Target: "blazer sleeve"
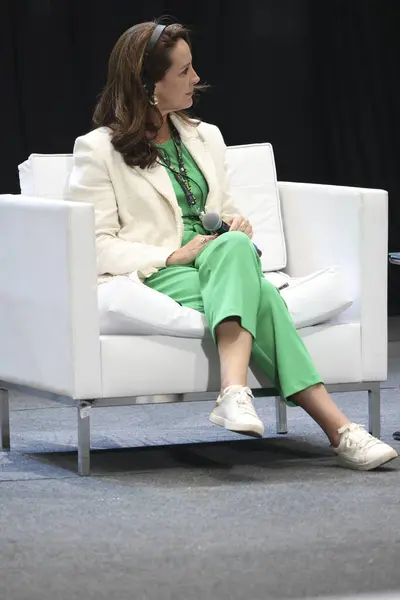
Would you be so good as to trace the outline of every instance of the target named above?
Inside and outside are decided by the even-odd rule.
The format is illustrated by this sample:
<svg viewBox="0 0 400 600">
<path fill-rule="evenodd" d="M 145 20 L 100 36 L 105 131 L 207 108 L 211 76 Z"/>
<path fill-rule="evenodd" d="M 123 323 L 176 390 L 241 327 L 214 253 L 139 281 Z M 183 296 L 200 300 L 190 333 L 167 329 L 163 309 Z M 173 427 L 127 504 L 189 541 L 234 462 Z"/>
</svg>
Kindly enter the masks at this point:
<svg viewBox="0 0 400 600">
<path fill-rule="evenodd" d="M 98 275 L 110 274 L 115 275 L 121 275 L 139 271 L 148 276 L 157 269 L 165 267 L 167 259 L 176 248 L 169 248 L 127 241 L 118 237 L 120 227 L 119 223 L 117 201 L 106 163 L 105 159 L 101 154 L 100 150 L 88 136 L 83 136 L 76 139 L 73 154 L 73 166 L 69 181 L 69 187 L 72 200 L 94 204 Z"/>
</svg>

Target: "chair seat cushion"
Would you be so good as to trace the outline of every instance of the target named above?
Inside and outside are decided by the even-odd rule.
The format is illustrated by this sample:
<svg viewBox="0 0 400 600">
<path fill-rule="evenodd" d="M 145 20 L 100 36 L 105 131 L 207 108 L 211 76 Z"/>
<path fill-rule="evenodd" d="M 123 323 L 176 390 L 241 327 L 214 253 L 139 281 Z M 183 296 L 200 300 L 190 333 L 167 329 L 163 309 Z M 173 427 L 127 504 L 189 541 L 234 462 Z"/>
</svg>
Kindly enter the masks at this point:
<svg viewBox="0 0 400 600">
<path fill-rule="evenodd" d="M 136 277 L 118 276 L 99 286 L 99 307 L 100 333 L 104 335 L 161 335 L 191 338 L 201 338 L 210 336 L 206 318 L 196 310 L 182 306 L 167 296 L 146 286 Z M 281 292 L 297 329 L 326 322 L 347 309 L 352 303 L 338 268 L 334 266 L 300 278 L 292 278 L 283 273 L 268 273 L 264 276 L 276 287 L 288 284 Z"/>
</svg>

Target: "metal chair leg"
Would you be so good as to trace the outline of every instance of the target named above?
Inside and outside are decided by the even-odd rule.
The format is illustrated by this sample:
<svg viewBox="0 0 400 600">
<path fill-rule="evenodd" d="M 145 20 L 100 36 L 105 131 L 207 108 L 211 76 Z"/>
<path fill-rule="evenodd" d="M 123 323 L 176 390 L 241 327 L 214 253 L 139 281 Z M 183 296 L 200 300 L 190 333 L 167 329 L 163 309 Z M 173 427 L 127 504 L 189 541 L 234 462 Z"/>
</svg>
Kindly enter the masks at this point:
<svg viewBox="0 0 400 600">
<path fill-rule="evenodd" d="M 276 415 L 276 430 L 278 434 L 288 434 L 287 413 L 287 406 L 285 400 L 281 397 L 275 397 Z"/>
<path fill-rule="evenodd" d="M 82 476 L 86 476 L 90 475 L 90 424 L 91 406 L 89 402 L 82 401 L 77 408 L 78 428 L 78 474 Z"/>
<path fill-rule="evenodd" d="M 9 394 L 8 390 L 0 389 L 0 438 L 1 446 L 3 450 L 10 450 L 10 430 L 9 407 Z"/>
<path fill-rule="evenodd" d="M 381 416 L 380 387 L 380 382 L 373 382 L 369 384 L 368 396 L 369 422 L 369 431 L 374 437 L 381 438 Z"/>
</svg>

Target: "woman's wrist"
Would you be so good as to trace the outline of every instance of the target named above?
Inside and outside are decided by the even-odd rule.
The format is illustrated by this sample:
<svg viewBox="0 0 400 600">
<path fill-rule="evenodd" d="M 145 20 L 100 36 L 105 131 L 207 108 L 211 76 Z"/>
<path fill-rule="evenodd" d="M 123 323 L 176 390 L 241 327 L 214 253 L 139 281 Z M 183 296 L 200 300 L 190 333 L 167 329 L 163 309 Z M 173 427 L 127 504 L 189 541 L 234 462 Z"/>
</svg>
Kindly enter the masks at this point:
<svg viewBox="0 0 400 600">
<path fill-rule="evenodd" d="M 178 254 L 179 250 L 175 250 L 172 254 L 169 255 L 166 261 L 166 266 L 169 266 L 179 264 L 178 260 L 179 256 Z"/>
</svg>

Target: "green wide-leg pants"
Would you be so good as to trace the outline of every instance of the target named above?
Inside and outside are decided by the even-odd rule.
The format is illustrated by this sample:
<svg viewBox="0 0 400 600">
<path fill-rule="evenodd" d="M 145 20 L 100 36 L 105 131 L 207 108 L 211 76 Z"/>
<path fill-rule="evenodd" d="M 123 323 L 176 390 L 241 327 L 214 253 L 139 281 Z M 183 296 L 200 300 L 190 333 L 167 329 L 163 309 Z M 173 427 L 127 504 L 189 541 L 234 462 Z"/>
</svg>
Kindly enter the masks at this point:
<svg viewBox="0 0 400 600">
<path fill-rule="evenodd" d="M 169 266 L 157 272 L 145 281 L 146 285 L 169 296 L 182 305 L 199 311 L 205 315 L 214 338 L 216 326 L 225 319 L 235 316 L 240 318 L 242 327 L 249 331 L 253 337 L 252 358 L 286 400 L 292 395 L 322 381 L 302 340 L 296 330 L 285 303 L 277 289 L 264 278 L 260 260 L 250 239 L 242 232 L 229 232 L 212 241 L 200 252 L 191 266 Z"/>
</svg>

